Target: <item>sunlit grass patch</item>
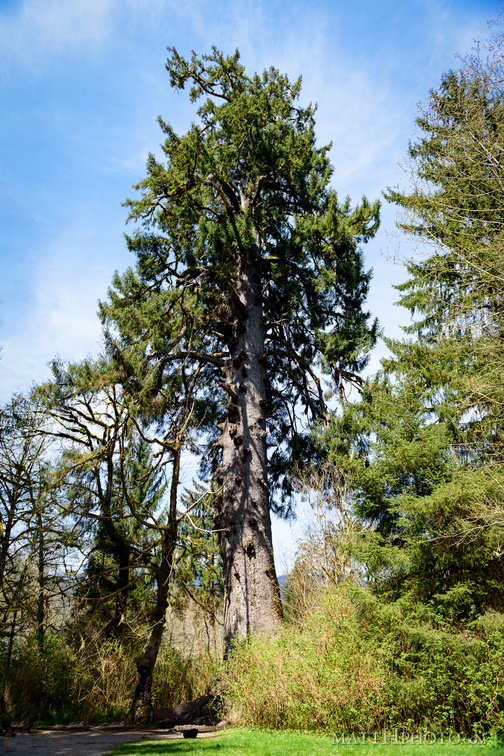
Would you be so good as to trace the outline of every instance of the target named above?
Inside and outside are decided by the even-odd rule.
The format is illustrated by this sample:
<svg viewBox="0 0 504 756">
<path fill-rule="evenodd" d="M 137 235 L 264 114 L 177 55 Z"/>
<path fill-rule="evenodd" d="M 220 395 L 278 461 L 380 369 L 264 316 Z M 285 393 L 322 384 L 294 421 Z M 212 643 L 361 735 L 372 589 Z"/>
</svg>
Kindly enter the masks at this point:
<svg viewBox="0 0 504 756">
<path fill-rule="evenodd" d="M 504 747 L 497 747 L 467 743 L 452 744 L 438 742 L 430 744 L 379 744 L 372 743 L 353 745 L 342 745 L 334 742 L 334 737 L 317 734 L 287 731 L 255 731 L 234 729 L 209 738 L 192 740 L 172 739 L 164 741 L 149 741 L 138 743 L 124 744 L 109 752 L 109 756 L 178 756 L 184 754 L 195 756 L 320 756 L 324 755 L 331 756 L 504 756 Z"/>
</svg>

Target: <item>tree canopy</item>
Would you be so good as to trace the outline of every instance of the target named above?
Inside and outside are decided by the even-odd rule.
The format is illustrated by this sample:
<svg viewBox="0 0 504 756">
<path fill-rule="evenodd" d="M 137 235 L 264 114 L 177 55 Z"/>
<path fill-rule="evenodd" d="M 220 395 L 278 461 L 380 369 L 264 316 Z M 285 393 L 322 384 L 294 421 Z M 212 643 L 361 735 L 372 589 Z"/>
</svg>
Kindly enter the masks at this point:
<svg viewBox="0 0 504 756">
<path fill-rule="evenodd" d="M 346 409 L 326 438 L 348 479 L 354 505 L 370 530 L 360 538 L 360 553 L 378 590 L 390 600 L 409 601 L 411 606 L 424 606 L 440 621 L 465 621 L 489 610 L 502 610 L 503 445 L 502 426 L 503 319 L 502 292 L 504 140 L 503 113 L 504 106 L 502 39 L 487 58 L 474 54 L 456 71 L 447 72 L 422 108 L 417 123 L 419 134 L 409 148 L 410 190 L 390 189 L 385 196 L 404 210 L 398 227 L 421 243 L 414 258 L 406 262 L 409 279 L 399 287 L 401 304 L 409 309 L 414 319 L 404 340 L 386 341 L 392 354 L 382 362 L 382 371 L 368 382 L 362 402 Z"/>
<path fill-rule="evenodd" d="M 345 380 L 356 380 L 376 337 L 376 325 L 363 308 L 370 277 L 364 270 L 360 245 L 374 234 L 378 225 L 378 203 L 371 204 L 365 199 L 354 209 L 329 186 L 332 173 L 327 147 L 316 146 L 314 108 L 298 106 L 301 82 L 292 83 L 272 67 L 260 75 L 247 76 L 237 53 L 227 57 L 214 48 L 210 55 L 185 59 L 172 49 L 167 64 L 171 85 L 182 90 L 188 84 L 191 101 L 203 100 L 197 111 L 198 121 L 181 137 L 162 119 L 164 163 L 150 155 L 145 178 L 137 187 L 142 197 L 128 201 L 130 217 L 141 225 L 127 242 L 137 257 L 136 269 L 116 278 L 108 302 L 101 305 L 102 318 L 108 327 L 108 352 L 120 365 L 133 401 L 161 413 L 174 401 L 180 385 L 197 376 L 192 393 L 199 440 L 206 449 L 202 464 L 218 483 L 216 527 L 220 530 L 225 577 L 225 630 L 228 644 L 236 633 L 277 626 L 279 601 L 271 543 L 270 506 L 276 506 L 275 491 L 290 498 L 289 465 L 314 448 L 309 431 L 311 421 L 325 417 L 326 407 L 322 374 L 331 386 L 342 391 Z"/>
</svg>

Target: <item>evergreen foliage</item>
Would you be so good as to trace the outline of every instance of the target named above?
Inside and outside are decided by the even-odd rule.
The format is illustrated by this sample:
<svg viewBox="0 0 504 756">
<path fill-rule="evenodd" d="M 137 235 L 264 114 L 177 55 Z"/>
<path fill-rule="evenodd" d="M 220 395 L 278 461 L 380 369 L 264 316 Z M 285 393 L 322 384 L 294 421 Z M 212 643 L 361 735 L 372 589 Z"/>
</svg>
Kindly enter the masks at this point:
<svg viewBox="0 0 504 756">
<path fill-rule="evenodd" d="M 276 637 L 254 636 L 235 651 L 229 666 L 229 695 L 238 724 L 253 727 L 347 733 L 381 732 L 398 728 L 399 732 L 451 732 L 470 737 L 489 733 L 500 734 L 504 725 L 502 665 L 504 646 L 502 615 L 491 615 L 461 630 L 435 627 L 428 621 L 412 618 L 411 612 L 397 604 L 386 604 L 372 596 L 368 591 L 347 586 L 335 586 L 320 593 L 316 606 L 310 606 L 303 622 L 296 627 L 284 626 Z"/>
<path fill-rule="evenodd" d="M 105 329 L 107 357 L 66 366 L 55 360 L 52 381 L 36 390 L 29 401 L 17 396 L 0 413 L 0 722 L 18 718 L 51 720 L 100 716 L 150 720 L 157 695 L 165 707 L 201 693 L 223 672 L 212 657 L 219 649 L 222 614 L 229 698 L 239 722 L 266 727 L 349 731 L 388 727 L 500 734 L 504 726 L 502 668 L 504 649 L 503 285 L 504 159 L 503 38 L 497 37 L 486 58 L 476 54 L 445 75 L 420 112 L 417 138 L 409 147 L 411 189 L 389 189 L 385 196 L 403 209 L 400 228 L 421 245 L 417 255 L 406 263 L 409 278 L 400 288 L 400 301 L 414 317 L 403 340 L 387 341 L 390 352 L 379 373 L 364 383 L 359 376 L 377 333 L 363 308 L 369 282 L 359 246 L 376 232 L 379 207 L 364 200 L 355 210 L 332 189 L 328 147 L 316 147 L 313 107 L 299 107 L 300 86 L 273 69 L 248 77 L 237 54 L 183 58 L 172 48 L 167 66 L 172 85 L 199 102 L 198 119 L 182 137 L 162 120 L 164 162 L 150 156 L 138 199 L 127 202 L 137 230 L 126 240 L 138 263 L 115 280 L 101 311 Z M 300 547 L 284 593 L 286 623 L 280 624 L 280 599 L 272 558 L 270 508 L 288 514 L 293 490 L 312 497 L 317 520 Z M 206 659 L 186 659 L 163 638 L 168 603 L 176 615 L 197 604 L 208 634 Z M 189 451 L 198 455 L 208 489 L 198 482 L 179 496 L 182 456 Z M 329 415 L 325 387 L 343 399 L 339 412 Z M 345 380 L 360 386 L 360 401 L 345 401 Z M 152 680 L 156 662 L 164 679 Z"/>
<path fill-rule="evenodd" d="M 421 136 L 409 148 L 413 188 L 409 193 L 391 189 L 386 196 L 406 210 L 399 227 L 429 245 L 407 264 L 409 280 L 400 286 L 401 302 L 416 318 L 406 329 L 410 339 L 387 342 L 392 355 L 383 361 L 383 370 L 368 383 L 361 402 L 346 408 L 342 417 L 334 419 L 333 431 L 324 436 L 332 451 L 334 464 L 347 475 L 356 512 L 369 526 L 355 547 L 365 565 L 373 587 L 388 601 L 397 601 L 437 623 L 465 622 L 491 610 L 502 611 L 504 567 L 502 559 L 502 498 L 504 475 L 502 464 L 502 341 L 503 325 L 501 268 L 504 212 L 501 188 L 504 169 L 502 46 L 500 39 L 490 59 L 472 57 L 458 70 L 445 75 L 439 88 L 432 92 L 417 121 Z"/>
<path fill-rule="evenodd" d="M 498 37 L 489 59 L 474 55 L 458 70 L 445 75 L 439 88 L 433 92 L 417 123 L 422 135 L 409 149 L 414 190 L 406 194 L 394 189 L 385 196 L 406 210 L 400 228 L 432 246 L 432 250 L 419 259 L 408 263 L 409 280 L 401 286 L 401 303 L 418 317 L 408 332 L 417 335 L 416 353 L 411 358 L 427 381 L 445 391 L 445 404 L 453 403 L 460 421 L 459 451 L 469 463 L 501 461 L 503 289 L 502 267 L 504 232 L 503 182 L 504 178 L 504 107 L 502 38 Z"/>
<path fill-rule="evenodd" d="M 277 449 L 270 462 L 273 484 L 279 481 L 293 450 L 302 453 L 301 427 L 295 422 L 290 408 L 299 403 L 315 418 L 326 411 L 322 390 L 314 369 L 318 363 L 334 376 L 337 385 L 353 371 L 361 371 L 376 337 L 376 323 L 368 324 L 369 314 L 362 310 L 369 284 L 358 245 L 372 237 L 378 227 L 378 203 L 371 205 L 365 200 L 353 210 L 347 197 L 342 203 L 329 185 L 333 170 L 326 155 L 330 146 L 315 148 L 314 107 L 301 108 L 297 104 L 302 82 L 291 83 L 274 68 L 248 78 L 237 54 L 226 58 L 214 48 L 211 55 L 184 61 L 174 49 L 167 65 L 172 86 L 182 89 L 189 83 L 191 101 L 209 95 L 197 112 L 200 120 L 181 138 L 160 118 L 166 165 L 150 156 L 147 166 L 148 177 L 134 188 L 142 192 L 142 199 L 128 201 L 130 219 L 140 221 L 143 226 L 126 241 L 138 260 L 136 269 L 114 279 L 109 303 L 101 303 L 102 316 L 109 325 L 109 350 L 143 379 L 138 393 L 151 392 L 160 403 L 166 388 L 198 363 L 198 389 L 210 423 L 224 360 L 232 353 L 241 321 L 247 318 L 238 296 L 238 278 L 248 256 L 259 255 L 258 274 L 261 278 L 260 300 L 265 329 L 269 440 Z M 160 374 L 171 369 L 169 380 L 162 382 Z"/>
<path fill-rule="evenodd" d="M 219 548 L 219 538 L 214 526 L 213 495 L 206 490 L 202 484 L 195 482 L 192 489 L 185 489 L 181 501 L 181 508 L 186 513 L 180 524 L 179 537 L 180 546 L 178 551 L 173 574 L 170 604 L 178 612 L 183 615 L 193 603 L 200 608 L 207 638 L 207 649 L 210 654 L 217 655 L 222 652 L 221 644 L 222 628 L 222 595 L 223 591 L 222 564 Z"/>
<path fill-rule="evenodd" d="M 90 543 L 84 571 L 75 591 L 76 601 L 75 613 L 84 634 L 88 634 L 90 621 L 105 636 L 127 634 L 147 619 L 152 587 L 152 575 L 148 565 L 148 558 L 155 559 L 155 549 L 149 541 L 148 529 L 142 519 L 161 514 L 167 485 L 162 469 L 156 468 L 151 446 L 143 437 L 134 435 L 129 438 L 122 454 L 122 461 L 115 453 L 113 461 L 110 510 L 110 517 L 106 518 L 99 505 L 100 493 L 99 481 L 105 471 L 100 464 L 89 469 L 73 468 L 67 479 L 69 484 L 68 495 L 74 515 L 85 511 L 81 521 L 83 530 L 88 532 Z"/>
<path fill-rule="evenodd" d="M 279 597 L 272 555 L 270 509 L 279 507 L 275 491 L 288 509 L 292 487 L 287 473 L 292 464 L 314 451 L 308 425 L 326 414 L 325 396 L 318 370 L 327 374 L 330 384 L 341 391 L 345 380 L 356 380 L 376 337 L 376 328 L 363 308 L 370 277 L 364 270 L 360 244 L 372 237 L 378 227 L 378 204 L 365 200 L 353 210 L 348 199 L 341 202 L 329 184 L 332 172 L 325 147 L 316 147 L 313 106 L 299 107 L 300 81 L 292 83 L 272 67 L 261 75 L 246 76 L 237 52 L 228 58 L 214 48 L 210 55 L 184 59 L 172 48 L 167 64 L 171 84 L 179 90 L 189 85 L 191 101 L 203 100 L 197 111 L 198 121 L 181 137 L 162 119 L 164 163 L 150 155 L 145 179 L 136 187 L 142 197 L 128 202 L 130 218 L 141 224 L 127 244 L 137 257 L 136 268 L 116 277 L 107 302 L 101 305 L 109 353 L 124 374 L 123 386 L 139 409 L 160 416 L 173 405 L 182 386 L 190 392 L 192 417 L 206 451 L 202 458 L 204 472 L 213 475 L 218 487 L 216 527 L 220 530 L 224 575 L 225 637 L 228 646 L 236 633 L 278 627 Z M 308 416 L 305 423 L 298 419 L 300 410 Z"/>
</svg>

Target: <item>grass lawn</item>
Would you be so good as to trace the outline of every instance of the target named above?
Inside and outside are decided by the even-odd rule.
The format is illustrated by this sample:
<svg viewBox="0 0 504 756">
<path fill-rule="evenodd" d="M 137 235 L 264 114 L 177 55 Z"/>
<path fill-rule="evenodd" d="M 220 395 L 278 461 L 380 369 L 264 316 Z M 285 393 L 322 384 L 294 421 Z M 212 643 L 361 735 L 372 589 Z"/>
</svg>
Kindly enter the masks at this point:
<svg viewBox="0 0 504 756">
<path fill-rule="evenodd" d="M 109 756 L 182 756 L 187 753 L 196 756 L 319 756 L 323 754 L 330 756 L 504 756 L 504 747 L 498 747 L 465 743 L 454 744 L 437 742 L 432 744 L 376 744 L 372 743 L 353 745 L 335 743 L 333 737 L 294 732 L 252 731 L 237 729 L 232 729 L 210 738 L 191 740 L 176 739 L 163 741 L 145 741 L 138 743 L 125 744 L 109 752 Z"/>
</svg>

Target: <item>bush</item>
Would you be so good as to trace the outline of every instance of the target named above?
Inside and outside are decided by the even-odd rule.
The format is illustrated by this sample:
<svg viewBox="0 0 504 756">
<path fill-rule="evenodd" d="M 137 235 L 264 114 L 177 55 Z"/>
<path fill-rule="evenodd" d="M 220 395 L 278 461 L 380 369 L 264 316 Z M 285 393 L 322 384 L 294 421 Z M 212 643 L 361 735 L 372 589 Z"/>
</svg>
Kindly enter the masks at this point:
<svg viewBox="0 0 504 756">
<path fill-rule="evenodd" d="M 299 628 L 285 626 L 276 637 L 254 636 L 235 649 L 229 665 L 229 694 L 237 722 L 244 725 L 282 729 L 352 732 L 366 732 L 398 726 L 410 731 L 454 731 L 467 734 L 502 732 L 504 727 L 504 615 L 492 614 L 464 627 L 442 627 L 398 605 L 384 605 L 362 589 L 339 587 L 326 590 L 320 597 L 318 606 Z"/>
<path fill-rule="evenodd" d="M 12 720 L 42 721 L 51 725 L 56 720 L 61 721 L 70 720 L 77 716 L 80 711 L 80 702 L 74 695 L 74 687 L 76 658 L 57 638 L 51 638 L 42 652 L 34 640 L 28 640 L 23 643 L 12 660 L 8 674 L 4 667 L 0 667 L 0 684 L 6 705 L 6 712 Z"/>
<path fill-rule="evenodd" d="M 342 731 L 367 729 L 379 726 L 386 716 L 388 675 L 380 656 L 365 640 L 360 630 L 356 611 L 351 601 L 338 590 L 329 590 L 323 594 L 318 608 L 306 621 L 302 629 L 285 626 L 276 637 L 254 636 L 235 649 L 229 664 L 229 695 L 239 724 L 282 729 Z"/>
<path fill-rule="evenodd" d="M 17 649 L 8 673 L 0 665 L 0 692 L 3 696 L 9 719 L 26 720 L 46 724 L 65 723 L 78 720 L 95 721 L 122 721 L 128 712 L 137 678 L 135 656 L 139 650 L 133 644 L 115 640 L 91 639 L 86 646 L 78 651 L 73 650 L 59 637 L 48 638 L 45 649 L 40 651 L 35 641 L 24 641 Z M 162 706 L 173 706 L 202 694 L 218 677 L 219 663 L 207 656 L 185 659 L 167 646 L 161 649 L 155 669 L 153 693 L 156 704 Z"/>
<path fill-rule="evenodd" d="M 400 724 L 412 728 L 428 730 L 450 730 L 468 734 L 501 730 L 504 721 L 504 615 L 494 613 L 481 617 L 477 621 L 463 625 L 439 624 L 420 605 L 415 612 L 398 604 L 385 605 L 363 592 L 359 592 L 359 611 L 362 630 L 367 642 L 380 640 L 381 655 L 389 671 L 389 713 L 385 725 Z"/>
<path fill-rule="evenodd" d="M 173 707 L 183 702 L 193 700 L 211 688 L 222 674 L 222 661 L 205 653 L 196 657 L 185 657 L 168 647 L 164 649 L 156 664 L 155 675 L 153 686 L 153 698 L 155 707 Z"/>
</svg>

